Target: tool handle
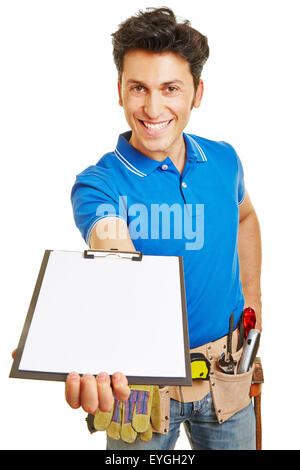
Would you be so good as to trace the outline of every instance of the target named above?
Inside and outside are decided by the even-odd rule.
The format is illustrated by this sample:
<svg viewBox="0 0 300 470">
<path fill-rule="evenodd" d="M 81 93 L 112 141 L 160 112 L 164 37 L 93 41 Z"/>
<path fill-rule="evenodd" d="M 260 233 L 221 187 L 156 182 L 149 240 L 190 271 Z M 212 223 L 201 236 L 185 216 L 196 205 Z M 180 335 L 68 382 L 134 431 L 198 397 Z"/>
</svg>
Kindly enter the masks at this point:
<svg viewBox="0 0 300 470">
<path fill-rule="evenodd" d="M 245 332 L 243 320 L 244 316 L 244 310 L 241 314 L 238 324 L 239 334 L 238 338 L 237 351 L 239 351 L 243 345 L 244 340 L 245 336 Z"/>
<path fill-rule="evenodd" d="M 260 331 L 255 329 L 251 329 L 247 337 L 242 354 L 241 358 L 238 365 L 237 373 L 239 374 L 246 373 L 252 366 L 256 356 L 258 350 L 260 339 Z"/>
<path fill-rule="evenodd" d="M 233 312 L 230 317 L 229 322 L 229 329 L 227 341 L 227 353 L 232 354 L 232 338 L 234 326 L 234 312 Z"/>
</svg>

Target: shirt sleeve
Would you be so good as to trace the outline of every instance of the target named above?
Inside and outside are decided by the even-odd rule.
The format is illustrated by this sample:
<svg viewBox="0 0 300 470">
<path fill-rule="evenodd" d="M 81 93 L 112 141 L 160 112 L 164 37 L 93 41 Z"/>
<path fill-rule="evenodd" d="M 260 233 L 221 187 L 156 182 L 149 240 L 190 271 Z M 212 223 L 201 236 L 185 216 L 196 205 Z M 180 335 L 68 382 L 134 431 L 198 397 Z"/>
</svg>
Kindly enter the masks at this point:
<svg viewBox="0 0 300 470">
<path fill-rule="evenodd" d="M 244 173 L 242 163 L 238 155 L 236 153 L 238 168 L 237 184 L 238 192 L 238 205 L 242 204 L 245 198 L 245 190 Z"/>
<path fill-rule="evenodd" d="M 229 160 L 230 164 L 229 164 L 232 169 L 232 177 L 234 178 L 235 192 L 235 196 L 238 206 L 242 204 L 245 198 L 246 193 L 245 186 L 243 166 L 241 161 L 234 147 L 230 144 L 228 142 L 222 141 L 222 145 L 229 151 Z"/>
<path fill-rule="evenodd" d="M 121 218 L 127 222 L 127 213 L 123 197 L 116 194 L 113 189 L 106 175 L 104 170 L 96 166 L 91 166 L 77 176 L 71 192 L 71 200 L 75 223 L 82 235 L 85 241 L 88 245 L 91 232 L 96 223 L 103 218 L 112 217 Z"/>
</svg>

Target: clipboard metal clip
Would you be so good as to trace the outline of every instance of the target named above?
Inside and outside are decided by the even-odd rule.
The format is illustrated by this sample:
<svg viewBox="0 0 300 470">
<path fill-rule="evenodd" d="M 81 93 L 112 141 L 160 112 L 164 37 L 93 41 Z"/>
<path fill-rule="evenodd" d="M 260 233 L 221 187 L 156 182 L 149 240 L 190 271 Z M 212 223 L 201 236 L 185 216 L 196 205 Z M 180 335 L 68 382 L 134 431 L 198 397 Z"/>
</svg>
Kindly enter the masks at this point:
<svg viewBox="0 0 300 470">
<path fill-rule="evenodd" d="M 83 257 L 89 259 L 93 259 L 96 257 L 105 257 L 112 256 L 124 259 L 130 259 L 133 261 L 141 261 L 143 256 L 144 255 L 140 252 L 126 252 L 120 251 L 114 248 L 113 248 L 109 250 L 103 250 L 99 249 L 95 250 L 84 250 Z"/>
</svg>

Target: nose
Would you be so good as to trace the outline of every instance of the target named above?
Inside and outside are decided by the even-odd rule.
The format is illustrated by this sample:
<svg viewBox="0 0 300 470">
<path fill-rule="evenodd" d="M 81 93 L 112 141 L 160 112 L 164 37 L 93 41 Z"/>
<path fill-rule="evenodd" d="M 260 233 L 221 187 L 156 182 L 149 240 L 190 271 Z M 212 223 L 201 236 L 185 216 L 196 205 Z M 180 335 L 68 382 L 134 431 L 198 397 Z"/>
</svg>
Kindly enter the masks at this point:
<svg viewBox="0 0 300 470">
<path fill-rule="evenodd" d="M 152 91 L 147 95 L 144 106 L 144 111 L 151 119 L 155 119 L 159 117 L 164 109 L 163 98 L 159 92 L 155 91 Z"/>
</svg>

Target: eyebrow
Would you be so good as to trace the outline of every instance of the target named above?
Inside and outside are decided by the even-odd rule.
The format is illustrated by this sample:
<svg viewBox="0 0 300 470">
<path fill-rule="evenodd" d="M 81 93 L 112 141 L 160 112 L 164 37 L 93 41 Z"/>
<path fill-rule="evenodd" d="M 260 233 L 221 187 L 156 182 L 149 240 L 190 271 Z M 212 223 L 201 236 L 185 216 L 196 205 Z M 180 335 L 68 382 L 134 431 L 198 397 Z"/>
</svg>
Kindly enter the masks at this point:
<svg viewBox="0 0 300 470">
<path fill-rule="evenodd" d="M 172 84 L 177 84 L 183 86 L 184 86 L 184 84 L 181 80 L 175 79 L 176 80 L 166 81 L 168 82 L 164 82 L 159 86 L 168 86 Z M 133 79 L 128 79 L 127 81 L 127 85 L 138 84 L 143 86 L 146 87 L 148 86 L 145 82 Z"/>
</svg>

